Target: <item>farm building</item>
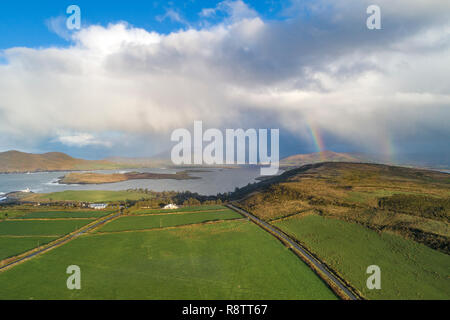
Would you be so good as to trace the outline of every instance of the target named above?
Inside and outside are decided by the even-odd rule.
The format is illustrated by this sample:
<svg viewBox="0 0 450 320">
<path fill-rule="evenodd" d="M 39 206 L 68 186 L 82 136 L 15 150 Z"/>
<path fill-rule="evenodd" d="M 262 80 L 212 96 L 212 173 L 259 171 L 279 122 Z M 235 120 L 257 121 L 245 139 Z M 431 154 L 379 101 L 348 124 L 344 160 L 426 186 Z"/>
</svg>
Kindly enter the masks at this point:
<svg viewBox="0 0 450 320">
<path fill-rule="evenodd" d="M 96 210 L 100 210 L 104 209 L 109 205 L 102 203 L 98 204 L 89 204 L 89 208 L 95 209 Z"/>
<path fill-rule="evenodd" d="M 177 205 L 173 204 L 168 204 L 164 206 L 163 209 L 177 209 L 178 207 Z"/>
</svg>

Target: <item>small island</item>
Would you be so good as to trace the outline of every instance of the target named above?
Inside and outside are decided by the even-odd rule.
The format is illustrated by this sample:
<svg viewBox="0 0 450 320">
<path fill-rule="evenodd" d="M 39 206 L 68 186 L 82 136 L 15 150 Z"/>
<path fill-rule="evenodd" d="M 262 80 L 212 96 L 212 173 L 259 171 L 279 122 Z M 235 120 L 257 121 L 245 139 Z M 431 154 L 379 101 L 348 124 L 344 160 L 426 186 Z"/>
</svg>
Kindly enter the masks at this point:
<svg viewBox="0 0 450 320">
<path fill-rule="evenodd" d="M 101 184 L 121 182 L 123 181 L 141 179 L 172 179 L 177 180 L 200 179 L 199 177 L 190 176 L 188 171 L 181 171 L 173 174 L 165 173 L 132 172 L 122 173 L 116 173 L 108 174 L 88 172 L 78 173 L 80 172 L 73 172 L 61 177 L 58 181 L 59 184 Z"/>
</svg>

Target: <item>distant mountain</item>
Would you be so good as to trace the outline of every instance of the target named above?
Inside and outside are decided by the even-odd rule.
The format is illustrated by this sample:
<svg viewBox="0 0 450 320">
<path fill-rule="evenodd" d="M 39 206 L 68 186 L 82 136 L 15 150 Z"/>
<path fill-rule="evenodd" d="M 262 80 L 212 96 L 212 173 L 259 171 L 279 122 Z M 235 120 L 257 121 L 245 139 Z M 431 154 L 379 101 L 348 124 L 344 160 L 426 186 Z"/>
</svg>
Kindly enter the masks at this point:
<svg viewBox="0 0 450 320">
<path fill-rule="evenodd" d="M 167 152 L 148 158 L 111 157 L 101 160 L 87 160 L 75 158 L 60 152 L 52 152 L 41 154 L 26 153 L 13 150 L 14 151 L 0 152 L 0 173 L 12 173 L 56 171 L 95 170 L 144 168 L 161 167 L 174 167 Z M 297 167 L 307 164 L 311 164 L 323 162 L 348 162 L 377 163 L 394 164 L 375 156 L 356 153 L 339 153 L 331 151 L 323 151 L 314 153 L 293 155 L 280 160 L 280 168 L 286 168 Z M 450 169 L 449 166 L 440 166 L 424 165 L 420 163 L 408 162 L 407 161 L 395 163 L 399 165 L 414 166 L 419 167 L 437 169 L 437 170 Z"/>
<path fill-rule="evenodd" d="M 0 173 L 17 173 L 36 172 L 53 171 L 104 170 L 127 169 L 166 167 L 175 167 L 169 158 L 166 158 L 166 154 L 162 154 L 149 158 L 110 157 L 102 160 L 87 160 L 74 158 L 64 153 L 54 152 L 39 154 L 26 153 L 13 150 L 12 151 L 0 152 Z"/>
<path fill-rule="evenodd" d="M 121 167 L 120 166 L 111 162 L 103 160 L 86 160 L 74 158 L 66 154 L 58 152 L 53 152 L 41 154 L 35 154 L 16 151 L 0 152 L 0 172 L 5 173 L 35 172 L 46 171 L 84 170 L 112 169 Z"/>
<path fill-rule="evenodd" d="M 339 153 L 331 151 L 323 151 L 321 152 L 312 153 L 306 154 L 298 154 L 290 156 L 285 158 L 280 161 L 280 166 L 285 167 L 293 167 L 322 162 L 364 162 L 366 163 L 377 162 L 376 160 L 372 159 L 368 156 L 362 154 L 354 153 Z"/>
</svg>

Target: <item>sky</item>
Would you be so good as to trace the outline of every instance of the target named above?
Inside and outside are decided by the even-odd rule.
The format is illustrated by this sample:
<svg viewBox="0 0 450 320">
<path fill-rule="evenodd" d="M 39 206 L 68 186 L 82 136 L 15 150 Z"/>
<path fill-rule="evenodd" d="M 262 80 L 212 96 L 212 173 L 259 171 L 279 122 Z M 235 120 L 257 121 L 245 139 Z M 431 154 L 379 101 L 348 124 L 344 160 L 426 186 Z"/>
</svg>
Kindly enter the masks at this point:
<svg viewBox="0 0 450 320">
<path fill-rule="evenodd" d="M 341 152 L 361 152 L 385 155 L 393 160 L 410 155 L 437 157 L 450 154 L 450 2 L 446 0 L 380 0 L 372 1 L 324 0 L 246 1 L 236 0 L 214 1 L 25 1 L 17 0 L 0 3 L 0 152 L 13 149 L 29 152 L 61 151 L 79 157 L 98 159 L 114 156 L 143 157 L 165 152 L 171 147 L 170 134 L 176 128 L 192 129 L 194 120 L 202 120 L 205 128 L 233 129 L 242 128 L 280 128 L 280 155 L 330 150 Z M 371 30 L 366 27 L 367 6 L 377 4 L 381 11 L 381 30 Z M 66 8 L 74 3 L 81 8 L 81 30 L 68 30 Z"/>
</svg>

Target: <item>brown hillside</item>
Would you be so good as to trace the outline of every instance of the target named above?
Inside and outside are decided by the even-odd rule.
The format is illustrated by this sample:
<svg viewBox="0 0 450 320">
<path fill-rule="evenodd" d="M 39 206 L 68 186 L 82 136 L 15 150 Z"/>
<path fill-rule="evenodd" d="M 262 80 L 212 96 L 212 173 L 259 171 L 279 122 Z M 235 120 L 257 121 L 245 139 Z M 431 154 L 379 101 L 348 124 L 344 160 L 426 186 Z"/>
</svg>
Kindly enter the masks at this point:
<svg viewBox="0 0 450 320">
<path fill-rule="evenodd" d="M 290 156 L 285 158 L 280 161 L 280 165 L 286 167 L 299 166 L 307 164 L 317 163 L 322 162 L 373 162 L 370 158 L 366 156 L 361 154 L 343 153 L 339 153 L 331 151 L 323 151 L 319 152 L 306 154 L 298 154 Z"/>
<path fill-rule="evenodd" d="M 34 154 L 15 151 L 0 152 L 0 172 L 5 173 L 33 172 L 44 171 L 53 171 L 76 170 L 107 169 L 113 167 L 112 163 L 106 161 L 88 160 L 79 159 L 71 157 L 66 154 L 57 152 L 53 152 L 41 154 Z"/>
<path fill-rule="evenodd" d="M 236 192 L 242 199 L 240 203 L 242 207 L 267 221 L 271 221 L 304 214 L 316 214 L 332 218 L 359 223 L 375 230 L 394 232 L 447 253 L 450 251 L 450 174 L 427 170 L 375 164 L 347 163 L 330 162 L 308 165 L 288 171 L 277 177 L 243 188 Z"/>
</svg>

